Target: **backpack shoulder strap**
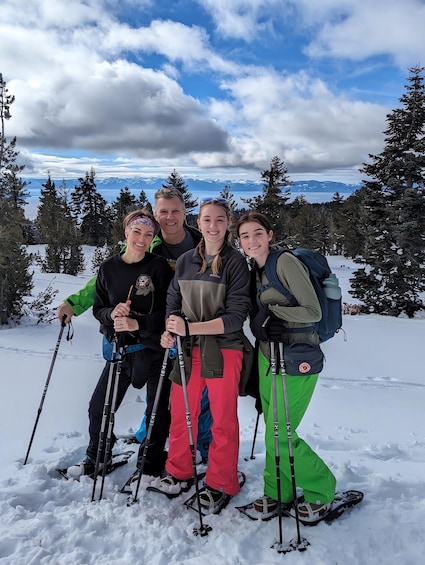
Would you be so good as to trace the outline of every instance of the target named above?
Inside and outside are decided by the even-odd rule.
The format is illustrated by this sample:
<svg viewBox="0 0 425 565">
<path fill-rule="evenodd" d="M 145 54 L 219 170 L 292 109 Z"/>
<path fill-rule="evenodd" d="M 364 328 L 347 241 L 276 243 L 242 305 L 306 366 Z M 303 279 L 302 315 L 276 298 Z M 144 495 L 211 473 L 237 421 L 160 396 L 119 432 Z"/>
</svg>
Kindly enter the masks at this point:
<svg viewBox="0 0 425 565">
<path fill-rule="evenodd" d="M 277 263 L 279 256 L 283 253 L 287 251 L 283 249 L 278 249 L 269 253 L 265 265 L 264 271 L 267 278 L 269 282 L 269 285 L 265 285 L 259 290 L 264 290 L 269 287 L 272 286 L 276 288 L 276 290 L 285 296 L 291 305 L 296 304 L 296 302 L 292 294 L 284 286 L 278 276 L 277 271 Z"/>
</svg>

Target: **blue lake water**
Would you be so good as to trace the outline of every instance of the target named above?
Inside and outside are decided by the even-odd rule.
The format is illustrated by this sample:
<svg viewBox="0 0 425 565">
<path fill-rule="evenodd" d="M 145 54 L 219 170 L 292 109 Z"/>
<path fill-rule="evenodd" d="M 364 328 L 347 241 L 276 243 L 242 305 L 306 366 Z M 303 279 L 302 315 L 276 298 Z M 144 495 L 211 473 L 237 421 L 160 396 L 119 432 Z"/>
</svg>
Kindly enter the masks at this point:
<svg viewBox="0 0 425 565">
<path fill-rule="evenodd" d="M 290 188 L 291 192 L 291 200 L 302 194 L 308 202 L 313 203 L 327 202 L 332 200 L 335 192 L 346 198 L 358 187 L 341 183 L 310 181 L 294 182 Z M 96 188 L 109 204 L 118 198 L 121 191 L 126 185 L 137 198 L 143 190 L 152 205 L 154 202 L 154 194 L 161 185 L 161 181 L 147 183 L 135 182 L 130 179 L 119 179 L 115 183 L 107 179 L 96 183 Z M 218 196 L 226 183 L 215 181 L 208 182 L 195 181 L 187 183 L 188 189 L 195 199 L 210 196 Z M 231 194 L 239 207 L 246 207 L 242 200 L 251 198 L 262 193 L 262 185 L 256 184 L 229 183 Z M 34 219 L 37 214 L 37 207 L 39 203 L 40 191 L 43 181 L 36 179 L 26 186 L 26 190 L 29 194 L 25 211 L 27 218 Z M 66 188 L 71 193 L 78 181 L 66 181 Z M 56 188 L 60 187 L 61 183 L 56 181 Z"/>
</svg>

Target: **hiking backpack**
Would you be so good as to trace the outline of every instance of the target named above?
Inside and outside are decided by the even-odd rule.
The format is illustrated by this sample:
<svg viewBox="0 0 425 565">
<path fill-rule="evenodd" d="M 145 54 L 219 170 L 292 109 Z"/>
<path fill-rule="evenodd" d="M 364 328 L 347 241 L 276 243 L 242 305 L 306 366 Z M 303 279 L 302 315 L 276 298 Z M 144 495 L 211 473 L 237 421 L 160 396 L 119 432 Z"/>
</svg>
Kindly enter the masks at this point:
<svg viewBox="0 0 425 565">
<path fill-rule="evenodd" d="M 278 277 L 276 269 L 278 257 L 284 252 L 289 252 L 301 261 L 308 269 L 310 278 L 320 303 L 322 313 L 322 317 L 320 321 L 314 324 L 314 328 L 318 334 L 321 343 L 333 337 L 342 326 L 342 295 L 338 280 L 336 276 L 331 270 L 325 256 L 318 251 L 302 248 L 298 248 L 293 250 L 283 249 L 277 249 L 271 252 L 268 257 L 266 262 L 264 271 L 269 282 L 269 285 L 264 285 L 258 290 L 262 291 L 271 286 L 272 286 L 287 298 L 291 306 L 296 306 L 297 302 L 293 295 L 285 288 Z"/>
</svg>

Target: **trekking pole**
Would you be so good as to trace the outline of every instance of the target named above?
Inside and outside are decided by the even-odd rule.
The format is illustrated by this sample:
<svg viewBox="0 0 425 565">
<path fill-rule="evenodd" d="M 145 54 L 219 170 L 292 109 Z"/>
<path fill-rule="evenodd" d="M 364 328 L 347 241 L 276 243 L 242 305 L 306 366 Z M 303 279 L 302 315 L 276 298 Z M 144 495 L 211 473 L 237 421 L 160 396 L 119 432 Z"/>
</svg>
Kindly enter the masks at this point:
<svg viewBox="0 0 425 565">
<path fill-rule="evenodd" d="M 95 468 L 93 478 L 93 484 L 91 501 L 93 502 L 95 498 L 96 484 L 99 473 L 99 469 L 102 457 L 103 457 L 105 463 L 104 451 L 105 435 L 111 414 L 112 390 L 115 389 L 117 366 L 117 339 L 115 335 L 113 346 L 112 356 L 109 362 L 109 371 L 102 418 L 101 426 L 99 436 L 98 448 L 96 457 Z"/>
<path fill-rule="evenodd" d="M 258 428 L 260 416 L 260 412 L 257 411 L 257 415 L 254 433 L 252 445 L 251 453 L 250 457 L 244 457 L 245 461 L 251 460 L 255 459 L 254 451 L 256 439 Z"/>
<path fill-rule="evenodd" d="M 103 490 L 107 473 L 107 466 L 110 454 L 112 458 L 112 439 L 115 422 L 115 417 L 117 400 L 119 383 L 120 378 L 122 361 L 124 353 L 124 346 L 119 347 L 114 383 L 111 404 L 106 437 L 105 448 L 103 458 L 102 475 L 101 486 L 98 499 L 100 500 L 103 495 Z"/>
<path fill-rule="evenodd" d="M 279 553 L 283 543 L 282 524 L 282 510 L 281 489 L 280 466 L 280 457 L 279 432 L 277 398 L 276 377 L 276 367 L 275 344 L 272 340 L 269 344 L 270 350 L 270 360 L 272 380 L 272 393 L 273 415 L 274 439 L 275 454 L 276 476 L 278 510 L 279 526 L 279 542 L 277 542 L 273 545 Z"/>
<path fill-rule="evenodd" d="M 298 500 L 296 486 L 296 482 L 294 460 L 292 435 L 289 408 L 288 393 L 284 353 L 284 348 L 282 343 L 279 343 L 279 349 L 280 369 L 282 380 L 283 393 L 286 424 L 288 447 L 289 460 L 291 475 L 294 505 L 297 533 L 297 541 L 291 540 L 290 543 L 291 548 L 301 551 L 305 551 L 310 542 L 300 536 L 300 525 L 298 507 Z"/>
<path fill-rule="evenodd" d="M 195 449 L 192 431 L 192 426 L 189 403 L 187 389 L 186 377 L 184 364 L 184 360 L 180 336 L 177 335 L 178 363 L 179 363 L 186 414 L 186 419 L 189 438 L 189 444 L 192 457 L 192 463 L 194 475 L 195 489 L 197 501 L 200 524 L 199 528 L 194 528 L 193 531 L 194 535 L 206 536 L 212 530 L 211 526 L 203 524 L 201 507 L 199 493 L 199 483 L 196 465 L 196 458 Z"/>
<path fill-rule="evenodd" d="M 163 361 L 161 368 L 160 375 L 157 387 L 153 406 L 145 439 L 139 471 L 139 476 L 137 482 L 136 490 L 132 502 L 132 504 L 136 503 L 143 473 L 151 436 L 155 421 L 157 409 L 165 377 L 168 362 L 169 348 L 166 348 Z M 142 447 L 140 444 L 139 450 L 139 454 Z"/>
<path fill-rule="evenodd" d="M 61 321 L 61 326 L 54 352 L 50 367 L 43 391 L 34 426 L 30 440 L 29 444 L 23 464 L 26 465 L 35 434 L 38 423 L 46 395 L 53 369 L 64 330 L 66 323 L 65 325 L 66 314 L 64 314 Z"/>
</svg>

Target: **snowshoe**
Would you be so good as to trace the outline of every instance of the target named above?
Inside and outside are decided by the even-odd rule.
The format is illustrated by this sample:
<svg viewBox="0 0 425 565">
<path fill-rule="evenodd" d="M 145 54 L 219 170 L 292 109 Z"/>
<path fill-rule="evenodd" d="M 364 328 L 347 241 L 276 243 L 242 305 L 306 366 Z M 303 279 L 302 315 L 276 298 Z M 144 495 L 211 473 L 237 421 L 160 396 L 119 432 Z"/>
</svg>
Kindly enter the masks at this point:
<svg viewBox="0 0 425 565">
<path fill-rule="evenodd" d="M 278 506 L 278 502 L 265 495 L 261 496 L 263 497 L 258 498 L 252 502 L 242 506 L 237 506 L 236 509 L 252 520 L 268 521 L 279 515 Z M 282 516 L 286 517 L 290 515 L 290 511 L 293 507 L 293 502 L 282 503 Z"/>
<path fill-rule="evenodd" d="M 80 480 L 81 476 L 88 476 L 92 479 L 94 477 L 95 465 L 92 460 L 93 459 L 87 457 L 83 462 L 66 468 L 61 468 L 57 469 L 58 473 L 66 479 Z M 128 463 L 128 459 L 136 452 L 132 451 L 126 451 L 112 456 L 111 460 L 107 463 L 106 474 L 109 474 L 118 468 Z M 102 474 L 103 470 L 103 464 L 99 464 L 98 474 Z"/>
<path fill-rule="evenodd" d="M 132 485 L 135 481 L 137 483 L 139 475 L 139 471 L 137 468 L 129 477 L 123 486 L 121 487 L 120 492 L 126 494 L 132 494 Z"/>
<path fill-rule="evenodd" d="M 199 512 L 199 506 L 201 507 L 201 512 L 204 517 L 213 514 L 219 514 L 228 504 L 233 497 L 232 495 L 229 495 L 211 488 L 204 484 L 199 491 L 200 506 L 198 505 L 197 494 L 196 492 L 188 499 L 184 503 L 185 506 Z M 238 473 L 239 484 L 241 488 L 245 484 L 246 478 L 245 474 L 239 471 Z"/>
<path fill-rule="evenodd" d="M 316 517 L 304 519 L 300 512 L 298 514 L 299 522 L 306 526 L 314 526 L 323 521 L 329 522 L 340 517 L 347 509 L 361 502 L 364 496 L 361 491 L 347 491 L 337 492 L 333 501 L 330 505 L 329 509 Z M 266 512 L 262 511 L 258 504 L 255 503 L 261 499 L 257 500 L 245 505 L 236 507 L 242 514 L 253 520 L 257 520 L 268 521 L 278 516 L 278 512 L 277 508 L 266 508 Z M 282 516 L 295 518 L 295 509 L 293 503 L 284 504 L 282 506 Z M 304 501 L 302 497 L 297 501 L 301 508 Z"/>
<path fill-rule="evenodd" d="M 121 493 L 128 494 L 134 494 L 139 478 L 139 469 L 136 469 L 130 476 L 120 490 Z M 146 487 L 151 485 L 155 481 L 159 478 L 158 477 L 150 475 L 143 473 L 141 481 L 141 485 Z"/>
<path fill-rule="evenodd" d="M 299 513 L 299 521 L 306 526 L 314 526 L 323 521 L 330 522 L 338 518 L 348 509 L 356 505 L 362 501 L 365 495 L 360 491 L 352 490 L 347 491 L 342 491 L 335 494 L 334 500 L 330 503 L 330 507 L 320 515 L 316 517 L 311 516 L 307 519 L 303 518 Z M 291 512 L 290 516 L 295 517 L 295 513 Z"/>
<path fill-rule="evenodd" d="M 155 479 L 155 480 L 151 485 L 147 487 L 146 491 L 157 492 L 166 496 L 171 499 L 179 496 L 183 493 L 188 492 L 194 484 L 194 478 L 192 477 L 189 479 L 181 481 L 172 476 L 167 474 L 164 477 Z M 200 475 L 198 473 L 198 480 L 200 479 Z"/>
</svg>

